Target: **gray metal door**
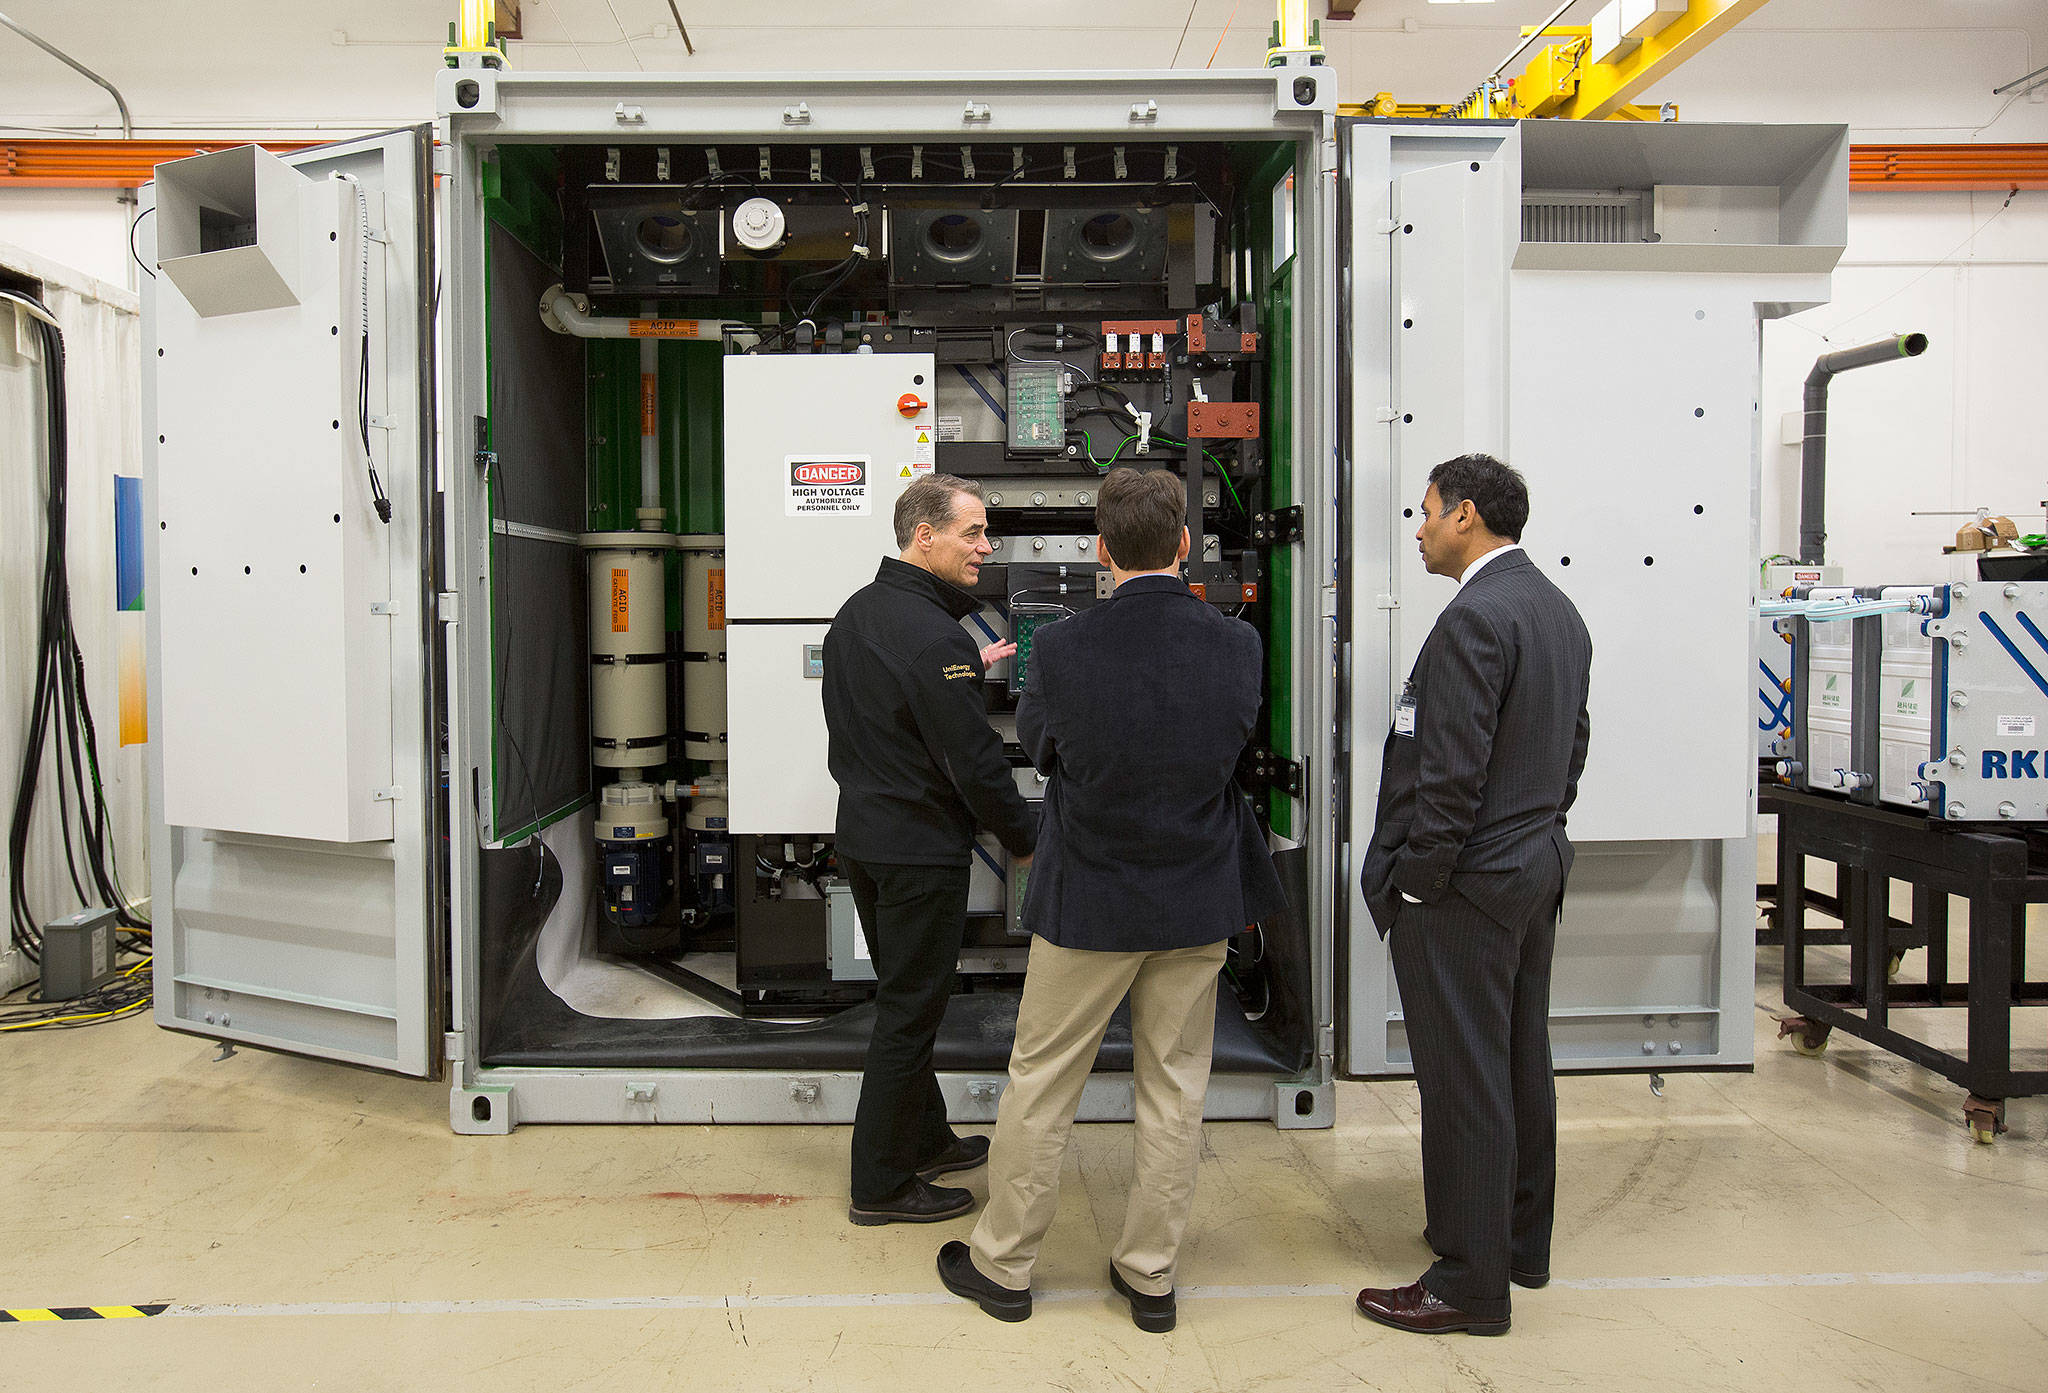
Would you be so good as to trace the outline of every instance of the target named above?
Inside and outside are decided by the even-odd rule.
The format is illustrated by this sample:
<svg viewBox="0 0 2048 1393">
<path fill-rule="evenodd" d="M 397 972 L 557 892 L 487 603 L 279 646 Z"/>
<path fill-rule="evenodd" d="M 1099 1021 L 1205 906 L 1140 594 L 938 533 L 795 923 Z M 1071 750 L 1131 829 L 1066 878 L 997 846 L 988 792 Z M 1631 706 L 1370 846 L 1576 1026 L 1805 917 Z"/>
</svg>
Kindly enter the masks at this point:
<svg viewBox="0 0 2048 1393">
<path fill-rule="evenodd" d="M 429 129 L 418 126 L 274 158 L 247 147 L 160 166 L 143 199 L 142 245 L 155 269 L 143 292 L 146 527 L 156 1022 L 171 1029 L 421 1076 L 437 1069 L 443 947 L 440 758 L 429 640 L 437 633 L 432 534 L 433 370 Z"/>
<path fill-rule="evenodd" d="M 1440 460 L 1471 450 L 1504 452 L 1507 427 L 1507 277 L 1513 225 L 1514 146 L 1501 127 L 1475 123 L 1389 135 L 1386 127 L 1344 127 L 1351 243 L 1350 297 L 1343 308 L 1351 371 L 1342 388 L 1350 393 L 1352 638 L 1350 858 L 1348 940 L 1343 1052 L 1345 1072 L 1370 1076 L 1409 1068 L 1391 964 L 1360 896 L 1355 876 L 1373 830 L 1381 750 L 1397 692 L 1453 586 L 1425 573 L 1412 536 L 1428 470 Z"/>
</svg>

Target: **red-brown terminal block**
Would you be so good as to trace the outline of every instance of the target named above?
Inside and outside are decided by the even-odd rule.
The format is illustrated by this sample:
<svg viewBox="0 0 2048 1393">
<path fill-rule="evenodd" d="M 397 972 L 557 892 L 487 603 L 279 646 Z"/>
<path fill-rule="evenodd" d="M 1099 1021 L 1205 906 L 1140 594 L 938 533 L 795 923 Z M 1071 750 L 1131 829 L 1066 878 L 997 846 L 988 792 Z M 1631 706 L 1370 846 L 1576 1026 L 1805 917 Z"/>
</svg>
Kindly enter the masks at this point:
<svg viewBox="0 0 2048 1393">
<path fill-rule="evenodd" d="M 1187 409 L 1189 438 L 1251 439 L 1258 436 L 1260 429 L 1260 406 L 1256 403 L 1232 402 L 1197 402 L 1189 402 Z"/>
</svg>

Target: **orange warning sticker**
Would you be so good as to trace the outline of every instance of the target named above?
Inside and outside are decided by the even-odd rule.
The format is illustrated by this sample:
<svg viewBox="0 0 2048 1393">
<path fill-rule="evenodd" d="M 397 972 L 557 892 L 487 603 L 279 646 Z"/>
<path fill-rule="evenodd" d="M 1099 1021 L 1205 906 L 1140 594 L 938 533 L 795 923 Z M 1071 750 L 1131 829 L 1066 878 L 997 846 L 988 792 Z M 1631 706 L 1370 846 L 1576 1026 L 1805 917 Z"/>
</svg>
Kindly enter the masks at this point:
<svg viewBox="0 0 2048 1393">
<path fill-rule="evenodd" d="M 615 633 L 627 633 L 629 626 L 629 598 L 628 571 L 623 568 L 613 568 L 611 590 L 611 631 Z"/>
<path fill-rule="evenodd" d="M 723 630 L 726 626 L 725 571 L 721 568 L 708 570 L 707 603 L 707 629 L 714 631 Z"/>
<path fill-rule="evenodd" d="M 696 338 L 700 331 L 700 321 L 693 319 L 629 319 L 629 333 L 631 337 L 676 338 Z"/>
<path fill-rule="evenodd" d="M 641 433 L 644 438 L 658 434 L 657 415 L 657 405 L 658 391 L 656 374 L 643 373 L 641 377 Z"/>
</svg>

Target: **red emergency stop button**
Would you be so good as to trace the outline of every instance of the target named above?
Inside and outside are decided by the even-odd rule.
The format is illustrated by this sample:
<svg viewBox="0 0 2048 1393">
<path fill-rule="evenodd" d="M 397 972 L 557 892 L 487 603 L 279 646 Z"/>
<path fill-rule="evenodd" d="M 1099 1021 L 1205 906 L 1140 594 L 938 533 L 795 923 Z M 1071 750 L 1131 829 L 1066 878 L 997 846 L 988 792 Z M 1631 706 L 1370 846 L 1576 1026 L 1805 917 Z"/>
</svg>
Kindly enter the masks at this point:
<svg viewBox="0 0 2048 1393">
<path fill-rule="evenodd" d="M 914 393 L 905 393 L 898 399 L 897 408 L 900 414 L 907 418 L 914 417 L 928 407 L 929 403 L 919 397 Z"/>
</svg>

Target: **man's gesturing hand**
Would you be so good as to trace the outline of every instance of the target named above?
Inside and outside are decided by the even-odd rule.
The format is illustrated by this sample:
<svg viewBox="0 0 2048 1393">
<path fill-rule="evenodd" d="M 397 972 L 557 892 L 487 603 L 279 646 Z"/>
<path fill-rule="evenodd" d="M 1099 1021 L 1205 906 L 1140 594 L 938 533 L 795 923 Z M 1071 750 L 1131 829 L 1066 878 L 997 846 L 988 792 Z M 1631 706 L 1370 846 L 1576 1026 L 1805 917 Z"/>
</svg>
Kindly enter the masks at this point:
<svg viewBox="0 0 2048 1393">
<path fill-rule="evenodd" d="M 993 666 L 996 662 L 1015 654 L 1017 650 L 1016 643 L 1009 641 L 1001 641 L 984 647 L 979 651 L 985 669 Z"/>
</svg>

